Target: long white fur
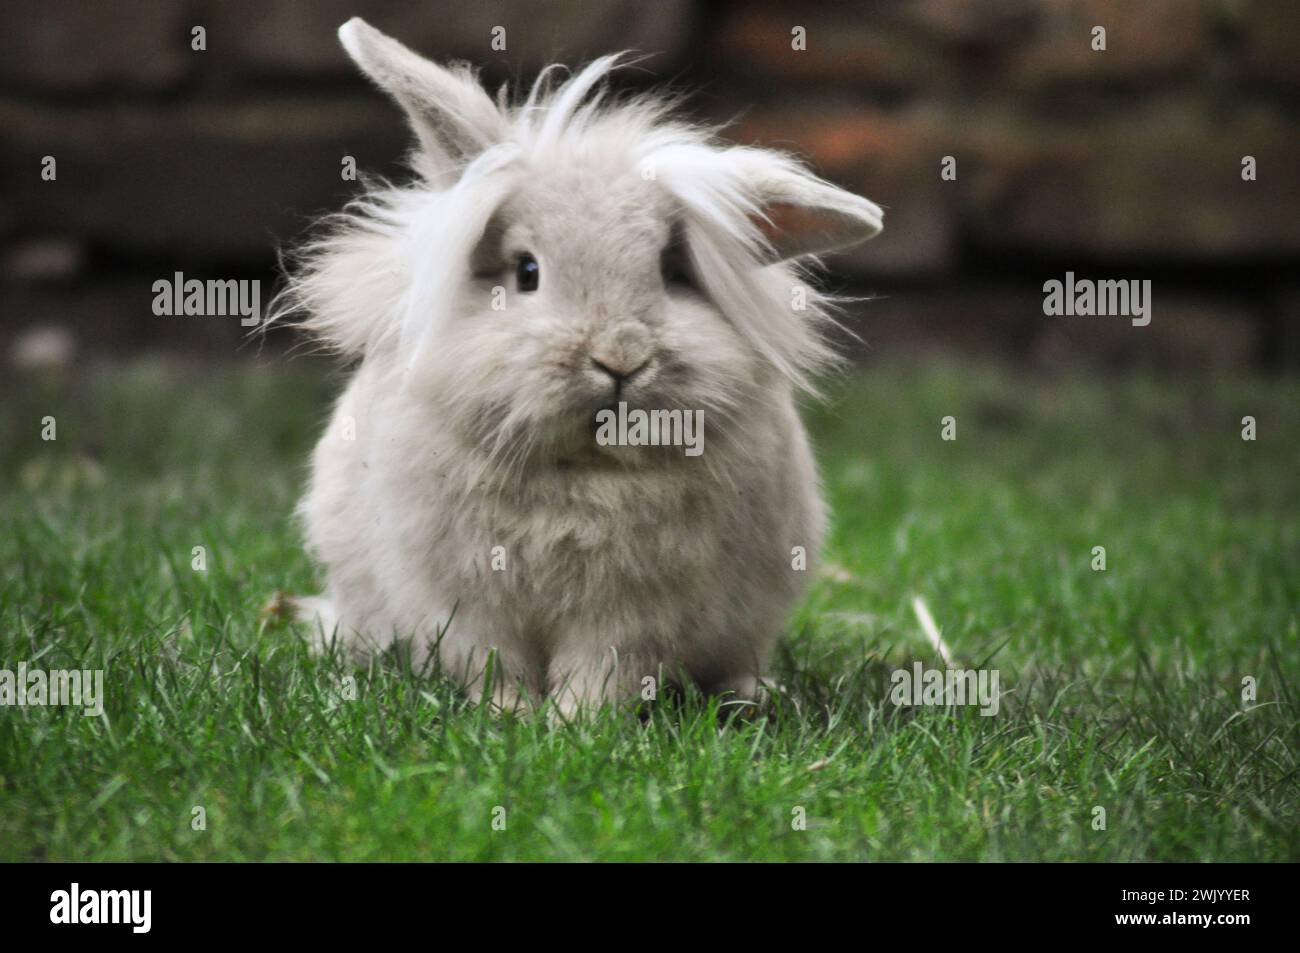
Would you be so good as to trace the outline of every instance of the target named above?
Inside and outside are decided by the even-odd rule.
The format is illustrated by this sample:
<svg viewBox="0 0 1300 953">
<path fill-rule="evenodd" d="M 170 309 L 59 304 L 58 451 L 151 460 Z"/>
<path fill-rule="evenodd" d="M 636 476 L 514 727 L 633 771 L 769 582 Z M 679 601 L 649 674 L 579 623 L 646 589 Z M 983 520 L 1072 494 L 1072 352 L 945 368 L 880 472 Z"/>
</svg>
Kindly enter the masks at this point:
<svg viewBox="0 0 1300 953">
<path fill-rule="evenodd" d="M 313 456 L 311 484 L 300 508 L 309 550 L 326 569 L 326 594 L 299 603 L 323 640 L 336 637 L 360 653 L 409 637 L 418 657 L 430 652 L 475 695 L 492 683 L 492 699 L 505 708 L 550 697 L 565 714 L 639 694 L 648 683 L 694 681 L 707 690 L 753 696 L 787 611 L 814 567 L 825 522 L 812 456 L 794 399 L 833 358 L 822 337 L 830 302 L 803 280 L 800 258 L 870 237 L 880 229 L 880 209 L 817 178 L 791 158 L 768 150 L 726 146 L 711 131 L 670 119 L 670 101 L 654 96 L 611 102 L 603 83 L 620 58 L 602 57 L 557 87 L 546 72 L 522 104 L 493 103 L 468 72 L 438 67 L 355 19 L 339 31 L 352 58 L 405 109 L 420 144 L 412 163 L 422 177 L 406 186 L 374 185 L 299 253 L 278 313 L 300 312 L 308 332 L 358 365 Z M 613 387 L 591 359 L 632 366 L 648 361 L 619 395 L 637 407 L 704 411 L 705 452 L 691 459 L 678 447 L 594 447 L 591 422 Z M 683 236 L 695 284 L 671 288 L 660 279 L 659 262 L 674 234 Z M 541 264 L 541 288 L 529 295 L 511 287 L 509 255 L 531 251 Z M 816 226 L 800 235 L 772 231 L 778 206 L 792 206 Z M 507 263 L 497 276 L 475 277 L 469 263 L 476 255 Z M 506 287 L 504 311 L 492 309 L 494 286 Z"/>
</svg>

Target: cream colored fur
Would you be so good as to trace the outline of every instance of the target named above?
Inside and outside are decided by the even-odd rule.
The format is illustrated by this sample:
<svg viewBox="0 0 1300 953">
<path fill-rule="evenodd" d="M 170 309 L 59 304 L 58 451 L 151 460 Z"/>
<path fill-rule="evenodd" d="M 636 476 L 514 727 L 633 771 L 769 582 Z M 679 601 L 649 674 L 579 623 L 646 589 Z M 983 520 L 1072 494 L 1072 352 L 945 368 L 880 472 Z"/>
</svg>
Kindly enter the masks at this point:
<svg viewBox="0 0 1300 953">
<path fill-rule="evenodd" d="M 373 188 L 299 255 L 281 310 L 302 312 L 309 331 L 358 365 L 312 458 L 311 482 L 300 509 L 310 552 L 326 570 L 326 593 L 299 603 L 319 634 L 363 653 L 409 637 L 417 658 L 436 650 L 441 665 L 478 696 L 490 680 L 493 701 L 506 708 L 550 698 L 564 714 L 640 695 L 645 686 L 692 681 L 706 690 L 752 698 L 788 611 L 813 570 L 826 523 L 814 463 L 794 398 L 831 359 L 822 338 L 827 302 L 804 283 L 794 258 L 863 240 L 880 230 L 880 209 L 821 180 L 779 152 L 722 145 L 710 132 L 670 119 L 668 103 L 651 97 L 613 102 L 602 82 L 617 58 L 602 58 L 560 85 L 549 70 L 523 104 L 490 99 L 467 70 L 437 67 L 357 19 L 340 29 L 342 43 L 365 72 L 402 105 L 418 137 L 415 184 Z M 703 410 L 704 453 L 692 458 L 679 447 L 598 447 L 593 438 L 595 412 L 614 403 L 614 380 L 594 362 L 633 373 L 616 394 L 633 408 Z M 519 291 L 513 269 L 524 252 L 540 263 L 539 289 Z M 665 280 L 664 260 L 679 261 L 688 280 Z"/>
</svg>

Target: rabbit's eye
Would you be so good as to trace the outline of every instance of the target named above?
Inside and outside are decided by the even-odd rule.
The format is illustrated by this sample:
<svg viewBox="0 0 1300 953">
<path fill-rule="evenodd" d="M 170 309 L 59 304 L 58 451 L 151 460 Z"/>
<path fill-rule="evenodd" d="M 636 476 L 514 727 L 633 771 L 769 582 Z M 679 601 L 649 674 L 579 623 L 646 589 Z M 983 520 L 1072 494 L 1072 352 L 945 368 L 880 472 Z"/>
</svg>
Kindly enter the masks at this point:
<svg viewBox="0 0 1300 953">
<path fill-rule="evenodd" d="M 691 267 L 684 250 L 681 246 L 672 246 L 665 250 L 661 257 L 661 275 L 666 286 L 694 287 L 694 277 Z"/>
<path fill-rule="evenodd" d="M 661 277 L 667 288 L 696 289 L 696 278 L 690 262 L 684 226 L 679 221 L 672 225 L 668 241 L 661 251 L 660 256 Z"/>
<path fill-rule="evenodd" d="M 532 292 L 538 290 L 540 275 L 540 266 L 531 254 L 525 253 L 520 256 L 516 269 L 517 291 L 522 292 Z"/>
</svg>

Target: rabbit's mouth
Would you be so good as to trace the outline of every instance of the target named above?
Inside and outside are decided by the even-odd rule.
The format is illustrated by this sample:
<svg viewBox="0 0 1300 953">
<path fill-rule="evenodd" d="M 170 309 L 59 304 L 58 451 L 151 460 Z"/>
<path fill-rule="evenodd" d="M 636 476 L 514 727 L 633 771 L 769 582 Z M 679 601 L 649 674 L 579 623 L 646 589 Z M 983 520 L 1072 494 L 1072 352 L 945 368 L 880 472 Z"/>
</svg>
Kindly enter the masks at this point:
<svg viewBox="0 0 1300 953">
<path fill-rule="evenodd" d="M 594 446 L 559 456 L 554 461 L 555 469 L 562 472 L 606 472 L 610 473 L 635 469 L 630 460 L 626 460 L 614 455 L 604 452 L 602 448 Z"/>
<path fill-rule="evenodd" d="M 634 471 L 643 467 L 648 461 L 643 453 L 638 452 L 639 448 L 602 443 L 600 421 L 605 413 L 617 414 L 617 406 L 611 403 L 594 409 L 583 415 L 583 421 L 571 429 L 565 428 L 565 436 L 552 444 L 551 463 L 559 471 L 580 473 L 595 472 L 612 473 Z"/>
</svg>

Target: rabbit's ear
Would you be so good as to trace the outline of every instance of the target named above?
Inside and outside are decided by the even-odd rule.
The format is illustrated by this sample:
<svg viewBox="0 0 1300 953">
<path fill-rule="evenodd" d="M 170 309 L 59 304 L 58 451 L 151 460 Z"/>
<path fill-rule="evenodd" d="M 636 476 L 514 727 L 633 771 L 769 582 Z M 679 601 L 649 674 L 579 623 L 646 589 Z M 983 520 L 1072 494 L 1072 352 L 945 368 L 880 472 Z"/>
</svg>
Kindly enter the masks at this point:
<svg viewBox="0 0 1300 953">
<path fill-rule="evenodd" d="M 467 67 L 442 68 L 355 16 L 339 28 L 339 39 L 351 58 L 372 81 L 394 98 L 405 111 L 435 174 L 441 174 L 461 167 L 504 137 L 505 121 L 497 107 Z"/>
<path fill-rule="evenodd" d="M 842 249 L 874 237 L 883 228 L 883 210 L 873 202 L 826 182 L 781 155 L 754 148 L 736 148 L 729 151 L 747 185 L 755 196 L 762 214 L 754 217 L 755 223 L 770 244 L 778 261 Z"/>
</svg>

